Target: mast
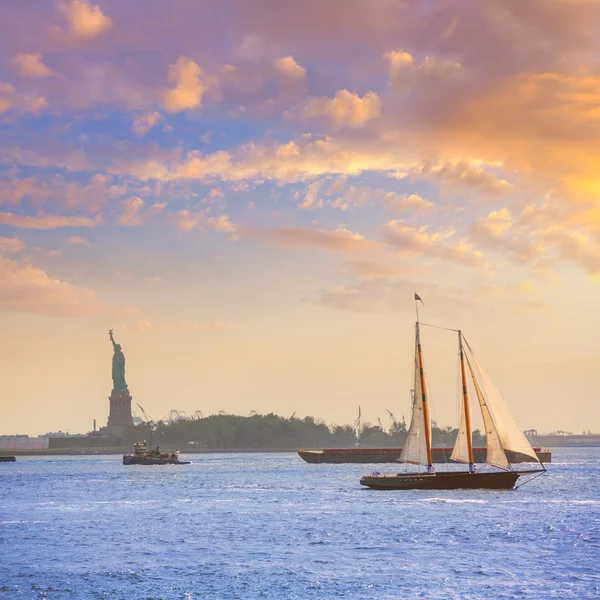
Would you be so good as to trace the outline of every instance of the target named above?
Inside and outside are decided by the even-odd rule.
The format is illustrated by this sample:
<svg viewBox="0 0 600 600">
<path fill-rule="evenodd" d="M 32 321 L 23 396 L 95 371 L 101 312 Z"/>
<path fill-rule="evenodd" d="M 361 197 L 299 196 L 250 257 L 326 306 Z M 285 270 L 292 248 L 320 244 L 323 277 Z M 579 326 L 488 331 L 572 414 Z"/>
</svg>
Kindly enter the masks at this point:
<svg viewBox="0 0 600 600">
<path fill-rule="evenodd" d="M 419 377 L 420 375 L 422 401 L 423 409 L 423 414 L 425 426 L 425 438 L 427 457 L 427 470 L 432 471 L 432 462 L 431 439 L 430 423 L 429 410 L 428 406 L 425 382 L 420 337 L 419 323 L 417 319 L 416 326 L 416 335 L 418 355 Z"/>
<path fill-rule="evenodd" d="M 465 418 L 466 433 L 468 450 L 469 470 L 473 472 L 474 464 L 472 441 L 472 434 L 471 423 L 470 408 L 468 396 L 467 383 L 464 362 L 464 354 L 462 340 L 462 334 L 460 330 L 458 332 L 461 370 L 463 401 L 463 407 Z"/>
</svg>

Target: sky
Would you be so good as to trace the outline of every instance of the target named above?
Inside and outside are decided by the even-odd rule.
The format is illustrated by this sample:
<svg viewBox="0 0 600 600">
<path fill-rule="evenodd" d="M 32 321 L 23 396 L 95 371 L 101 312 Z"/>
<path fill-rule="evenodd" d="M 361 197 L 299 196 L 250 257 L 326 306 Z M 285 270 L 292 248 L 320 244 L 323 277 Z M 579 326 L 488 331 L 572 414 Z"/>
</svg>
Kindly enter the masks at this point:
<svg viewBox="0 0 600 600">
<path fill-rule="evenodd" d="M 363 422 L 389 424 L 389 413 L 409 419 L 414 342 L 414 291 L 421 295 L 420 320 L 426 323 L 462 330 L 523 429 L 599 432 L 600 270 L 600 4 L 589 0 L 489 0 L 482 2 L 387 0 L 240 0 L 195 2 L 186 0 L 65 0 L 22 3 L 14 0 L 0 7 L 0 433 L 85 432 L 106 422 L 112 382 L 110 328 L 123 348 L 134 410 L 159 420 L 171 410 L 315 416 L 331 424 L 353 423 L 361 406 Z M 452 332 L 423 327 L 423 351 L 434 416 L 439 425 L 458 425 L 457 340 Z"/>
</svg>

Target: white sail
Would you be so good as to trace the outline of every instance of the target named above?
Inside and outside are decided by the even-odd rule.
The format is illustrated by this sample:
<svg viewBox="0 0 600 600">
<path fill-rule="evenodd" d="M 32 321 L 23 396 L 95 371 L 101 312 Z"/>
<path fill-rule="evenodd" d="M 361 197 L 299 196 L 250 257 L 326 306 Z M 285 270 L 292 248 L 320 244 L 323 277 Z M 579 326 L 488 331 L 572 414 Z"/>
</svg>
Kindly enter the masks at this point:
<svg viewBox="0 0 600 600">
<path fill-rule="evenodd" d="M 423 398 L 418 355 L 418 340 L 415 344 L 414 392 L 412 408 L 412 416 L 406 440 L 398 461 L 414 464 L 427 464 L 427 456 L 426 433 L 425 427 L 430 427 L 430 424 L 425 422 L 425 415 L 423 405 Z"/>
<path fill-rule="evenodd" d="M 467 347 L 469 351 L 468 364 L 475 382 L 475 387 L 480 403 L 488 440 L 488 453 L 487 462 L 505 468 L 509 468 L 510 464 L 506 456 L 505 450 L 524 455 L 539 463 L 537 456 L 531 445 L 523 433 L 489 377 L 485 372 L 467 342 Z M 490 456 L 490 443 L 488 422 L 491 423 L 493 429 L 491 442 L 493 447 L 497 444 L 502 451 L 503 459 L 497 449 L 492 447 L 492 453 Z M 498 437 L 497 443 L 493 438 Z"/>
<path fill-rule="evenodd" d="M 465 408 L 463 403 L 461 403 L 461 419 L 456 439 L 452 453 L 449 460 L 469 464 L 468 437 L 469 433 L 467 432 Z"/>
<path fill-rule="evenodd" d="M 487 463 L 506 470 L 510 469 L 510 465 L 500 440 L 499 434 L 480 387 L 469 359 L 467 357 L 467 362 L 471 374 L 482 415 L 487 444 L 486 459 Z"/>
</svg>

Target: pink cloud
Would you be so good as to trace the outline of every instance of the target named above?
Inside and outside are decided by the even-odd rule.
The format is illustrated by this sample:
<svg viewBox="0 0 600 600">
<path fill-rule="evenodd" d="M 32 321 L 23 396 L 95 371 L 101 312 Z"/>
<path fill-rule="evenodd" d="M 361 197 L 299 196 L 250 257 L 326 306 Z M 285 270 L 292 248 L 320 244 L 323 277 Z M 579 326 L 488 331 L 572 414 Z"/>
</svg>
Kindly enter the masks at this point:
<svg viewBox="0 0 600 600">
<path fill-rule="evenodd" d="M 22 228 L 37 229 L 50 229 L 66 227 L 94 227 L 102 224 L 102 217 L 99 215 L 92 219 L 87 217 L 77 216 L 43 215 L 31 216 L 19 215 L 11 213 L 0 212 L 0 224 L 9 225 Z"/>
<path fill-rule="evenodd" d="M 0 306 L 16 312 L 38 314 L 55 317 L 79 317 L 103 314 L 109 310 L 96 296 L 92 290 L 76 286 L 70 283 L 51 277 L 41 269 L 27 264 L 23 265 L 6 258 L 0 258 Z"/>
</svg>

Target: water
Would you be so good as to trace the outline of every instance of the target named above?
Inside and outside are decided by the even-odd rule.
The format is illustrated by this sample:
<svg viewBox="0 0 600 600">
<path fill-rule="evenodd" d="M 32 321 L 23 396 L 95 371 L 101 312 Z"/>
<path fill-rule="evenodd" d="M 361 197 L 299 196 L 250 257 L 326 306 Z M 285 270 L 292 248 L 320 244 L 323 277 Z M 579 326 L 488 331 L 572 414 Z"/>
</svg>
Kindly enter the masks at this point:
<svg viewBox="0 0 600 600">
<path fill-rule="evenodd" d="M 554 451 L 550 473 L 515 491 L 437 491 L 380 492 L 361 488 L 358 479 L 372 468 L 367 465 L 309 465 L 293 454 L 233 454 L 191 455 L 194 464 L 186 466 L 122 466 L 118 456 L 18 458 L 18 463 L 0 464 L 0 599 L 231 599 L 396 598 L 457 599 L 587 599 L 600 597 L 600 449 Z M 394 465 L 378 465 L 379 471 L 394 471 Z"/>
</svg>

